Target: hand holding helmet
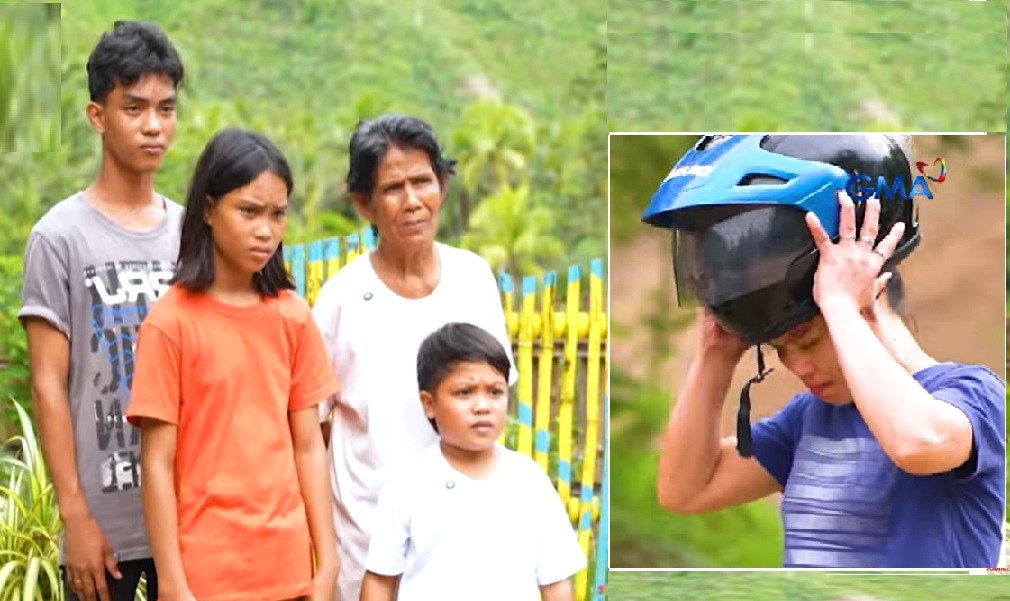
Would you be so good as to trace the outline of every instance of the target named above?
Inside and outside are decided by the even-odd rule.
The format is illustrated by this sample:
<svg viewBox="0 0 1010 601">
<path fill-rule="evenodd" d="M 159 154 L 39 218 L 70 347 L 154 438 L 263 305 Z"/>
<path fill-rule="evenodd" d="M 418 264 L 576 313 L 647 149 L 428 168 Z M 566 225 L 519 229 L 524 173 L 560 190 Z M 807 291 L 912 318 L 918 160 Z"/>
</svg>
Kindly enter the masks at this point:
<svg viewBox="0 0 1010 601">
<path fill-rule="evenodd" d="M 875 197 L 868 199 L 861 231 L 857 232 L 854 204 L 850 197 L 844 191 L 837 193 L 840 207 L 839 241 L 835 244 L 822 227 L 815 213 L 807 213 L 806 222 L 819 252 L 819 263 L 814 277 L 813 298 L 822 311 L 827 307 L 851 306 L 864 313 L 871 312 L 876 300 L 885 288 L 892 273 L 880 273 L 886 261 L 892 257 L 904 233 L 904 222 L 895 223 L 888 234 L 874 246 L 878 236 L 880 201 Z"/>
<path fill-rule="evenodd" d="M 743 339 L 724 328 L 716 319 L 710 310 L 699 306 L 698 311 L 701 327 L 699 341 L 701 354 L 736 365 L 742 357 L 749 345 Z"/>
</svg>

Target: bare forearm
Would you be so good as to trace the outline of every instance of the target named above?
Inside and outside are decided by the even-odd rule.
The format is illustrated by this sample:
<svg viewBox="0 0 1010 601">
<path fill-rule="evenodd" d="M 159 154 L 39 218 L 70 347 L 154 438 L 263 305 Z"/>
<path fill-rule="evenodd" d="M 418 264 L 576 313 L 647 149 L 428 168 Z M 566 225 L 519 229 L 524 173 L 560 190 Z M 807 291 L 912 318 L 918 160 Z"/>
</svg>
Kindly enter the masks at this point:
<svg viewBox="0 0 1010 601">
<path fill-rule="evenodd" d="M 959 410 L 945 402 L 932 397 L 890 354 L 852 303 L 836 302 L 822 310 L 837 351 L 838 360 L 854 402 L 870 430 L 887 455 L 901 466 L 908 458 L 923 454 L 923 449 L 945 446 L 956 432 L 959 420 L 967 420 Z"/>
<path fill-rule="evenodd" d="M 372 572 L 366 572 L 363 579 L 360 597 L 360 601 L 394 601 L 396 597 L 400 576 L 387 576 L 376 574 Z"/>
<path fill-rule="evenodd" d="M 142 458 L 143 484 L 141 488 L 147 525 L 149 531 L 153 555 L 158 573 L 159 587 L 163 594 L 179 594 L 189 589 L 182 562 L 178 530 L 177 500 L 174 485 L 174 457 L 170 460 L 145 454 Z"/>
<path fill-rule="evenodd" d="M 702 354 L 693 361 L 680 397 L 672 409 L 669 423 L 663 442 L 659 465 L 659 493 L 661 502 L 664 506 L 673 508 L 684 505 L 707 485 L 714 472 L 720 449 L 720 419 L 722 404 L 730 383 L 735 365 L 724 359 Z"/>
<path fill-rule="evenodd" d="M 61 519 L 65 522 L 69 519 L 86 516 L 90 513 L 79 478 L 76 462 L 76 451 L 75 436 L 71 418 L 67 390 L 65 386 L 36 384 L 33 387 L 34 398 L 33 409 L 38 424 L 43 455 L 52 479 L 57 498 Z"/>
<path fill-rule="evenodd" d="M 320 443 L 310 449 L 302 450 L 296 449 L 295 454 L 296 470 L 305 504 L 308 522 L 315 552 L 318 570 L 335 570 L 339 563 L 336 550 L 336 541 L 332 515 L 332 503 L 327 455 L 325 448 Z"/>
</svg>

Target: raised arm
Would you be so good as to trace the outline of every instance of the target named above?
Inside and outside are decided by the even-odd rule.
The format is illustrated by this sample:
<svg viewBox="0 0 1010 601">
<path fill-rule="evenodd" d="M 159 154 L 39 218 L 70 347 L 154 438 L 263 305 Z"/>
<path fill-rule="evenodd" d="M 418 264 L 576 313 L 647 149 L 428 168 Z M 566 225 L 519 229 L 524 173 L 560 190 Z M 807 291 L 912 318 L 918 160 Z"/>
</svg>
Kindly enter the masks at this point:
<svg viewBox="0 0 1010 601">
<path fill-rule="evenodd" d="M 702 313 L 702 333 L 698 353 L 691 365 L 687 379 L 671 412 L 669 423 L 662 443 L 657 487 L 660 504 L 670 510 L 685 514 L 709 512 L 759 499 L 780 489 L 779 482 L 754 458 L 743 458 L 737 453 L 734 437 L 721 438 L 719 424 L 721 412 L 734 370 L 746 347 L 744 343 L 721 328 L 710 314 Z"/>
</svg>

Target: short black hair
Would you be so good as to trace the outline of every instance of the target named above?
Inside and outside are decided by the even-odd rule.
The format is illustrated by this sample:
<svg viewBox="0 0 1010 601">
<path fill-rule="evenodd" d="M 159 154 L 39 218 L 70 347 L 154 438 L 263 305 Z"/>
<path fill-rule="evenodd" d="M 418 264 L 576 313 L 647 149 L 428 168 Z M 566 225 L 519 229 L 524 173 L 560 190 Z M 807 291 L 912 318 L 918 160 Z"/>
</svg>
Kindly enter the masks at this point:
<svg viewBox="0 0 1010 601">
<path fill-rule="evenodd" d="M 176 271 L 171 283 L 178 283 L 190 291 L 201 292 L 213 285 L 215 276 L 212 231 L 205 218 L 208 205 L 218 201 L 229 192 L 247 185 L 265 172 L 273 172 L 285 182 L 289 198 L 294 188 L 292 175 L 285 155 L 265 136 L 255 132 L 234 128 L 225 128 L 214 135 L 201 154 L 188 189 L 185 215 L 183 220 L 180 246 Z M 254 277 L 254 286 L 259 293 L 266 296 L 277 296 L 282 289 L 294 290 L 295 286 L 285 267 L 283 257 L 283 242 L 261 272 Z"/>
<path fill-rule="evenodd" d="M 387 114 L 368 120 L 360 121 L 351 137 L 349 147 L 349 169 L 347 179 L 347 191 L 352 194 L 360 193 L 370 197 L 374 191 L 379 166 L 391 146 L 406 150 L 421 150 L 427 154 L 431 162 L 432 168 L 443 188 L 449 177 L 455 174 L 456 160 L 443 156 L 443 150 L 431 125 L 419 118 L 397 114 Z"/>
<path fill-rule="evenodd" d="M 101 103 L 117 85 L 130 86 L 147 74 L 167 75 L 178 89 L 184 81 L 184 68 L 177 51 L 164 32 L 153 22 L 115 21 L 112 31 L 104 33 L 90 55 L 87 64 L 89 93 L 92 101 Z"/>
<path fill-rule="evenodd" d="M 426 338 L 420 346 L 417 358 L 417 374 L 419 389 L 433 395 L 440 384 L 459 363 L 487 363 L 508 381 L 511 367 L 508 354 L 500 341 L 484 329 L 469 323 L 453 322 L 442 326 Z M 437 433 L 437 425 L 433 419 L 428 420 Z"/>
</svg>

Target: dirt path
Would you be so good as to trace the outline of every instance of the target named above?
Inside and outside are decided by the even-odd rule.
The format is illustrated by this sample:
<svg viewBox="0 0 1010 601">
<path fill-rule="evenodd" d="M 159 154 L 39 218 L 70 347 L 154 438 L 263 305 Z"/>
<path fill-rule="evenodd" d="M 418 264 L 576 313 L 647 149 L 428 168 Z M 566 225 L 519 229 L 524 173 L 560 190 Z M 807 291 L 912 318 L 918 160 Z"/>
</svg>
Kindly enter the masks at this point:
<svg viewBox="0 0 1010 601">
<path fill-rule="evenodd" d="M 917 251 L 902 264 L 908 308 L 915 322 L 915 333 L 927 352 L 937 359 L 983 364 L 1002 376 L 1005 372 L 1005 249 L 1004 146 L 1002 137 L 989 136 L 976 141 L 967 153 L 948 149 L 939 151 L 934 138 L 918 139 L 917 157 L 931 163 L 933 157 L 944 156 L 948 169 L 948 180 L 931 187 L 935 199 L 919 201 L 923 240 Z M 643 225 L 641 235 L 629 243 L 611 248 L 610 298 L 613 327 L 611 354 L 614 364 L 631 375 L 644 377 L 650 349 L 647 329 L 641 325 L 651 309 L 663 278 L 670 278 L 669 237 Z M 775 372 L 763 383 L 752 388 L 753 419 L 774 413 L 802 388 L 772 355 L 765 357 Z M 684 380 L 698 332 L 694 325 L 685 329 L 674 341 L 676 353 L 662 365 L 663 381 L 656 384 L 675 390 Z M 724 432 L 731 433 L 741 385 L 756 373 L 756 361 L 751 351 L 738 368 L 724 413 Z M 671 291 L 668 303 L 676 310 Z M 972 177 L 975 172 L 986 172 L 983 177 Z M 996 183 L 986 188 L 985 178 Z"/>
</svg>

